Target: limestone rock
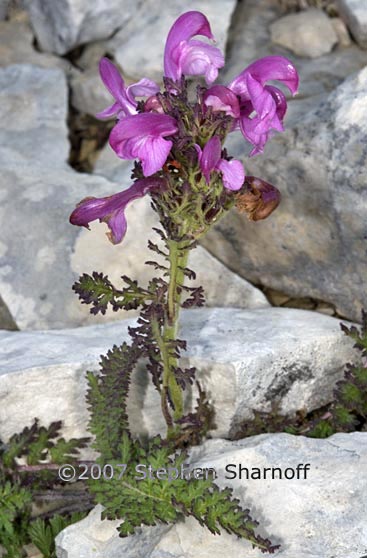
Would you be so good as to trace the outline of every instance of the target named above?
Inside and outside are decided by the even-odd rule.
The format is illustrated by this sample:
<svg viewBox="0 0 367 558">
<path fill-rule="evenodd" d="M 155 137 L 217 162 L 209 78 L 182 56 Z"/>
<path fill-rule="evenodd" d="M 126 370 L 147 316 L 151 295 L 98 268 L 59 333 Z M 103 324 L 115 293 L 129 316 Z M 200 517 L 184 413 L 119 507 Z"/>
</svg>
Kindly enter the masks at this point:
<svg viewBox="0 0 367 558">
<path fill-rule="evenodd" d="M 59 54 L 63 54 L 78 46 L 88 42 L 110 37 L 119 28 L 125 25 L 131 17 L 135 16 L 135 10 L 141 5 L 141 0 L 99 0 L 92 2 L 85 0 L 59 0 L 56 4 L 51 0 L 24 0 L 24 4 L 30 15 L 31 22 L 42 50 Z"/>
<path fill-rule="evenodd" d="M 344 22 L 341 18 L 337 17 L 331 18 L 331 22 L 334 28 L 334 30 L 338 38 L 338 42 L 340 46 L 346 47 L 350 46 L 352 42 L 351 39 L 350 35 L 346 26 Z"/>
<path fill-rule="evenodd" d="M 0 0 L 0 20 L 4 20 L 7 16 L 8 9 L 10 0 Z"/>
<path fill-rule="evenodd" d="M 271 43 L 270 36 L 270 24 L 281 15 L 279 3 L 266 0 L 246 0 L 246 2 L 239 2 L 236 7 L 232 20 L 231 34 L 226 51 L 226 59 L 224 68 L 221 71 L 221 76 L 220 83 L 224 83 L 228 82 L 241 72 L 242 70 L 257 58 L 274 54 L 277 47 Z"/>
<path fill-rule="evenodd" d="M 172 0 L 168 2 L 153 0 L 144 0 L 139 9 L 126 25 L 109 41 L 109 48 L 125 74 L 134 79 L 139 79 L 144 76 L 160 81 L 163 74 L 163 55 L 166 38 L 170 28 L 177 17 L 186 11 L 195 10 L 203 12 L 207 16 L 218 45 L 224 51 L 226 43 L 228 30 L 231 20 L 231 16 L 236 4 L 236 0 L 188 0 L 184 3 L 180 0 Z M 155 39 L 150 41 L 147 47 L 147 37 Z"/>
<path fill-rule="evenodd" d="M 18 330 L 17 326 L 10 313 L 9 310 L 1 297 L 0 298 L 0 329 L 9 330 Z"/>
<path fill-rule="evenodd" d="M 341 16 L 344 19 L 357 42 L 362 48 L 367 48 L 367 7 L 366 3 L 359 0 L 337 0 L 337 6 Z"/>
<path fill-rule="evenodd" d="M 231 213 L 208 234 L 204 243 L 213 254 L 241 275 L 251 280 L 295 296 L 309 296 L 334 304 L 339 313 L 359 321 L 361 309 L 367 305 L 366 293 L 364 287 L 367 270 L 365 255 L 366 243 L 367 192 L 365 187 L 366 133 L 363 123 L 367 115 L 366 89 L 367 85 L 367 68 L 344 82 L 320 105 L 300 119 L 294 128 L 272 138 L 261 157 L 245 160 L 247 172 L 277 185 L 282 193 L 282 201 L 278 209 L 266 221 L 254 223 L 241 214 Z M 237 151 L 243 148 L 243 139 Z"/>
<path fill-rule="evenodd" d="M 71 88 L 72 92 L 71 97 L 71 102 L 74 108 L 83 113 L 86 113 L 94 116 L 111 104 L 111 95 L 105 87 L 100 77 L 97 64 L 95 67 L 83 72 L 74 72 L 74 73 L 71 79 Z"/>
<path fill-rule="evenodd" d="M 61 68 L 66 71 L 70 71 L 70 64 L 64 60 L 53 55 L 37 51 L 33 46 L 34 36 L 27 19 L 23 17 L 19 17 L 21 18 L 9 21 L 0 21 L 0 66 L 7 66 L 13 64 L 33 64 L 41 67 L 50 68 Z"/>
<path fill-rule="evenodd" d="M 338 37 L 330 20 L 323 10 L 314 8 L 294 14 L 290 14 L 283 17 L 271 24 L 271 37 L 273 42 L 282 46 L 290 50 L 297 55 L 312 58 L 318 57 L 329 52 L 338 41 Z"/>
<path fill-rule="evenodd" d="M 77 202 L 89 195 L 103 196 L 112 193 L 114 186 L 103 178 L 80 174 L 65 168 L 59 167 L 52 168 L 34 163 L 31 167 L 28 160 L 2 149 L 0 155 L 2 170 L 0 181 L 0 189 L 2 196 L 0 209 L 1 221 L 6 224 L 2 231 L 0 247 L 0 292 L 19 329 L 34 329 L 64 327 L 81 324 L 90 319 L 89 310 L 78 303 L 77 298 L 71 288 L 78 276 L 72 271 L 70 263 L 73 247 L 81 233 L 80 228 L 70 225 L 69 217 Z M 34 138 L 31 147 L 37 152 L 37 144 Z M 47 159 L 48 148 L 40 154 Z"/>
<path fill-rule="evenodd" d="M 7 18 L 9 8 L 10 0 L 0 0 L 0 20 L 5 19 Z"/>
<path fill-rule="evenodd" d="M 281 308 L 269 308 L 253 310 L 225 309 L 192 309 L 183 313 L 183 322 L 180 338 L 188 340 L 188 352 L 184 355 L 188 366 L 197 366 L 199 379 L 215 408 L 217 429 L 213 431 L 213 436 L 225 437 L 236 433 L 242 421 L 252 416 L 252 409 L 270 411 L 272 402 L 279 402 L 280 413 L 291 414 L 301 409 L 309 411 L 325 404 L 331 400 L 336 381 L 342 378 L 345 363 L 356 359 L 351 340 L 342 333 L 337 319 L 312 312 Z M 99 355 L 104 354 L 114 345 L 128 340 L 128 326 L 134 324 L 130 319 L 120 322 L 67 330 L 57 330 L 33 332 L 0 332 L 0 397 L 2 404 L 0 411 L 0 437 L 6 438 L 26 425 L 36 416 L 45 424 L 55 420 L 64 420 L 64 435 L 76 437 L 85 435 L 88 417 L 84 396 L 86 387 L 85 370 L 98 370 Z M 154 435 L 165 432 L 164 422 L 161 416 L 159 396 L 147 374 L 145 367 L 141 366 L 134 372 L 128 404 L 131 428 L 134 433 Z M 196 387 L 186 393 L 188 409 L 196 403 Z"/>
<path fill-rule="evenodd" d="M 356 432 L 352 434 L 337 434 L 325 440 L 292 436 L 287 434 L 268 434 L 233 442 L 221 440 L 209 440 L 200 447 L 193 448 L 190 460 L 193 467 L 214 468 L 217 474 L 216 483 L 221 487 L 230 486 L 243 507 L 249 507 L 252 513 L 260 522 L 259 532 L 282 546 L 273 554 L 274 558 L 304 558 L 333 556 L 333 558 L 360 558 L 365 555 L 367 543 L 367 481 L 364 473 L 367 465 L 367 433 Z M 98 506 L 84 520 L 65 529 L 56 537 L 57 558 L 105 558 L 116 558 L 122 555 L 126 558 L 145 556 L 149 558 L 220 558 L 234 555 L 259 558 L 259 550 L 251 547 L 250 543 L 225 533 L 216 537 L 190 517 L 163 532 L 163 526 L 152 528 L 143 527 L 135 536 L 120 540 L 115 529 L 117 522 L 101 522 L 100 517 L 102 507 Z M 260 469 L 261 479 L 247 478 L 245 469 L 239 479 L 240 466 L 256 473 Z M 311 464 L 305 480 L 302 469 L 297 480 L 297 464 Z M 155 535 L 159 539 L 150 550 L 147 545 L 147 538 Z M 282 480 L 278 471 L 263 473 L 266 468 L 281 468 Z M 287 480 L 284 473 L 291 477 L 294 468 L 295 478 Z"/>
<path fill-rule="evenodd" d="M 58 558 L 89 558 L 89 556 L 116 558 L 121 555 L 138 557 L 149 556 L 159 542 L 161 538 L 170 528 L 170 526 L 147 527 L 138 529 L 135 535 L 122 539 L 116 535 L 116 529 L 121 522 L 117 520 L 115 521 L 101 520 L 101 513 L 103 509 L 101 505 L 97 505 L 88 515 L 83 521 L 77 524 L 80 528 L 77 546 L 75 543 L 75 531 L 66 529 L 60 534 L 57 544 L 57 554 Z M 73 553 L 69 554 L 69 549 Z"/>
<path fill-rule="evenodd" d="M 31 65 L 13 65 L 0 69 L 0 151 L 13 152 L 13 156 L 18 155 L 29 164 L 43 164 L 47 166 L 64 165 L 68 159 L 69 146 L 66 123 L 67 111 L 67 88 L 65 76 L 62 70 L 54 68 L 41 68 Z M 7 188 L 10 195 L 14 195 L 13 184 L 10 189 L 9 183 L 4 183 L 4 194 Z"/>
</svg>

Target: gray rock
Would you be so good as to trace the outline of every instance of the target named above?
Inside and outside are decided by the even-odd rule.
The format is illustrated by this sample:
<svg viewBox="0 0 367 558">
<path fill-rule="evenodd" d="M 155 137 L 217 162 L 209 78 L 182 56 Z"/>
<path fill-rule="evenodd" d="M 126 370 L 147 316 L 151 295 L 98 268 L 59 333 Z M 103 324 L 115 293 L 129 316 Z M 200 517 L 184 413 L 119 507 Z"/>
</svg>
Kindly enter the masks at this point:
<svg viewBox="0 0 367 558">
<path fill-rule="evenodd" d="M 367 48 L 367 5 L 360 0 L 337 0 L 338 11 L 347 24 L 353 36 L 361 47 Z"/>
<path fill-rule="evenodd" d="M 231 21 L 231 16 L 236 4 L 236 0 L 185 0 L 172 0 L 168 3 L 163 1 L 151 0 L 145 0 L 135 15 L 109 42 L 109 48 L 125 74 L 134 79 L 139 79 L 144 76 L 158 81 L 162 81 L 163 69 L 163 55 L 166 38 L 170 28 L 177 17 L 186 11 L 195 10 L 203 12 L 207 16 L 218 45 L 223 51 L 226 43 L 228 29 Z M 147 38 L 155 38 L 150 40 L 147 46 Z"/>
<path fill-rule="evenodd" d="M 131 17 L 135 17 L 136 11 L 141 4 L 141 0 L 99 0 L 93 3 L 83 0 L 76 2 L 72 0 L 59 0 L 56 4 L 51 0 L 24 0 L 24 4 L 30 15 L 31 22 L 42 50 L 59 54 L 63 54 L 78 46 L 88 42 L 111 37 L 115 31 L 126 24 Z"/>
<path fill-rule="evenodd" d="M 221 73 L 220 83 L 225 83 L 230 81 L 255 59 L 275 53 L 277 47 L 270 42 L 270 24 L 282 14 L 278 3 L 271 0 L 246 0 L 246 2 L 239 2 L 233 14 L 231 31 L 226 50 L 226 63 Z"/>
<path fill-rule="evenodd" d="M 330 93 L 348 77 L 366 66 L 366 53 L 355 45 L 349 47 L 337 48 L 332 52 L 317 59 L 312 60 L 296 57 L 291 57 L 296 66 L 300 76 L 300 82 L 299 93 L 292 101 L 297 101 L 309 97 L 326 93 Z M 314 107 L 319 103 L 315 100 Z"/>
<path fill-rule="evenodd" d="M 344 363 L 355 359 L 351 340 L 341 332 L 338 319 L 302 310 L 277 308 L 246 310 L 228 309 L 201 309 L 184 311 L 181 338 L 188 340 L 188 350 L 185 359 L 187 366 L 197 366 L 199 379 L 215 407 L 217 429 L 212 433 L 216 438 L 235 434 L 243 420 L 252 416 L 252 409 L 270 411 L 272 403 L 277 402 L 281 413 L 292 414 L 301 409 L 309 411 L 325 404 L 331 400 L 335 382 L 342 378 Z M 86 434 L 87 412 L 84 396 L 86 387 L 85 370 L 98 370 L 99 355 L 128 339 L 128 326 L 134 324 L 130 319 L 120 322 L 74 329 L 33 332 L 0 332 L 0 395 L 2 402 L 0 413 L 0 435 L 5 439 L 31 422 L 35 415 L 45 424 L 53 420 L 64 420 L 64 435 L 76 437 Z M 140 367 L 134 372 L 128 407 L 132 431 L 136 434 L 154 434 L 166 432 L 161 415 L 159 397 L 144 367 Z M 186 392 L 188 410 L 196 401 L 196 388 Z"/>
<path fill-rule="evenodd" d="M 55 164 L 55 168 L 37 164 L 29 165 L 29 161 L 19 157 L 15 158 L 13 152 L 2 149 L 0 155 L 2 170 L 0 181 L 1 202 L 0 213 L 2 222 L 6 224 L 1 234 L 0 275 L 0 290 L 4 301 L 20 329 L 56 328 L 81 324 L 90 319 L 89 310 L 78 303 L 77 298 L 70 288 L 77 278 L 70 265 L 73 248 L 81 232 L 80 228 L 69 225 L 69 215 L 79 200 L 90 195 L 103 196 L 113 193 L 115 186 L 101 177 L 80 174 Z M 35 135 L 33 142 L 35 154 L 38 146 Z M 39 155 L 47 158 L 47 148 Z M 88 250 L 93 253 L 93 244 Z"/>
<path fill-rule="evenodd" d="M 11 151 L 13 157 L 20 156 L 30 164 L 35 165 L 58 166 L 66 164 L 69 151 L 66 122 L 67 112 L 67 86 L 65 76 L 61 69 L 40 68 L 32 65 L 13 65 L 0 69 L 0 150 L 7 152 L 6 163 L 12 159 L 8 156 Z M 18 185 L 9 186 L 10 182 L 3 182 L 4 193 L 9 189 L 9 195 L 13 196 Z"/>
<path fill-rule="evenodd" d="M 107 47 L 105 42 L 101 41 L 87 45 L 77 62 L 78 67 L 82 71 L 75 71 L 71 77 L 70 81 L 71 93 L 71 104 L 80 112 L 89 114 L 93 116 L 111 104 L 113 98 L 104 85 L 99 74 L 99 62 L 101 58 L 107 54 Z"/>
<path fill-rule="evenodd" d="M 75 543 L 75 530 L 65 530 L 61 532 L 57 540 L 57 554 L 58 558 L 89 558 L 89 556 L 104 557 L 109 557 L 113 558 L 122 555 L 138 557 L 149 556 L 166 532 L 170 530 L 171 526 L 163 526 L 138 528 L 136 534 L 123 539 L 116 535 L 116 530 L 121 521 L 117 520 L 115 521 L 101 520 L 101 515 L 103 508 L 101 505 L 97 505 L 88 515 L 86 518 L 77 524 L 80 529 L 77 546 Z M 93 550 L 91 547 L 92 542 Z"/>
<path fill-rule="evenodd" d="M 334 304 L 341 314 L 359 321 L 361 308 L 366 306 L 367 302 L 364 285 L 367 274 L 366 257 L 366 231 L 367 201 L 364 171 L 366 160 L 366 136 L 363 124 L 367 114 L 366 88 L 367 84 L 367 70 L 365 69 L 338 87 L 326 101 L 309 113 L 292 129 L 273 138 L 266 147 L 264 156 L 246 160 L 246 171 L 279 186 L 283 196 L 281 206 L 264 222 L 250 223 L 244 215 L 232 213 L 210 232 L 203 243 L 213 254 L 241 275 L 251 280 L 296 296 L 309 296 Z M 241 242 L 241 238 L 247 238 L 246 246 Z"/>
<path fill-rule="evenodd" d="M 13 331 L 18 329 L 16 324 L 7 307 L 2 298 L 0 296 L 0 329 L 9 330 Z"/>
<path fill-rule="evenodd" d="M 0 20 L 2 20 L 6 19 L 8 11 L 9 4 L 9 0 L 0 0 Z"/>
<path fill-rule="evenodd" d="M 74 72 L 70 82 L 71 88 L 71 102 L 74 108 L 83 113 L 86 113 L 94 116 L 99 112 L 111 104 L 112 97 L 105 87 L 100 77 L 97 64 L 95 67 L 83 72 Z"/>
<path fill-rule="evenodd" d="M 360 558 L 365 555 L 367 543 L 367 510 L 366 506 L 367 482 L 364 472 L 367 465 L 367 434 L 357 432 L 352 434 L 337 434 L 325 440 L 297 437 L 286 434 L 275 434 L 263 435 L 234 442 L 211 440 L 192 450 L 191 459 L 192 466 L 204 468 L 210 467 L 216 469 L 218 485 L 232 487 L 242 506 L 250 508 L 252 515 L 260 521 L 259 532 L 282 546 L 273 556 L 277 558 L 328 558 Z M 224 533 L 219 536 L 213 535 L 192 518 L 187 518 L 163 533 L 160 525 L 154 529 L 145 527 L 137 534 L 127 539 L 120 539 L 115 529 L 117 522 L 100 522 L 101 509 L 99 505 L 86 519 L 65 529 L 56 537 L 57 558 L 105 558 L 116 558 L 122 555 L 127 558 L 142 556 L 149 558 L 219 558 L 236 555 L 252 558 L 259 558 L 259 550 L 251 547 L 250 543 Z M 247 479 L 245 469 L 239 479 L 240 466 L 256 473 L 260 468 L 262 480 Z M 311 464 L 305 480 L 302 469 L 298 480 L 296 470 L 298 464 Z M 155 533 L 160 539 L 151 550 L 147 547 L 146 539 Z M 283 479 L 278 478 L 280 472 L 268 470 L 263 478 L 265 467 L 281 469 Z M 291 477 L 295 468 L 295 478 L 287 480 L 285 474 Z M 235 471 L 238 478 L 232 478 Z"/>
<path fill-rule="evenodd" d="M 130 175 L 131 175 L 130 169 L 132 168 L 132 163 L 128 160 L 123 160 L 118 157 L 108 143 L 101 151 L 99 155 L 94 168 L 94 172 L 107 178 L 112 181 L 120 184 L 124 186 L 131 183 Z"/>
<path fill-rule="evenodd" d="M 83 49 L 80 57 L 78 58 L 77 63 L 78 68 L 84 70 L 88 70 L 97 68 L 99 63 L 100 59 L 107 54 L 106 47 L 106 41 L 98 41 L 87 44 Z"/>
<path fill-rule="evenodd" d="M 349 32 L 344 22 L 341 18 L 337 17 L 333 17 L 331 20 L 334 30 L 338 38 L 338 44 L 341 46 L 346 47 L 350 46 L 352 42 L 351 39 Z"/>
<path fill-rule="evenodd" d="M 33 46 L 34 37 L 27 18 L 21 17 L 18 19 L 7 21 L 0 21 L 0 66 L 7 66 L 13 64 L 33 64 L 41 67 L 50 68 L 61 68 L 67 71 L 70 71 L 70 63 L 53 55 L 39 52 Z"/>
<path fill-rule="evenodd" d="M 318 57 L 329 52 L 338 41 L 338 37 L 330 20 L 323 10 L 314 8 L 294 14 L 289 14 L 279 19 L 273 23 L 270 28 L 272 41 L 288 49 L 297 55 L 312 58 Z"/>
</svg>

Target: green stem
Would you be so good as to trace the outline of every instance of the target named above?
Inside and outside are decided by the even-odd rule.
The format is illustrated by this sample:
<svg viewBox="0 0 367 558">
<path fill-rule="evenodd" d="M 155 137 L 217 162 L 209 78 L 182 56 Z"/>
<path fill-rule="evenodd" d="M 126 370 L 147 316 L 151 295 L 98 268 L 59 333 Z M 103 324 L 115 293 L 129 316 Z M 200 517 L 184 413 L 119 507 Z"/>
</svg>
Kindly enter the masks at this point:
<svg viewBox="0 0 367 558">
<path fill-rule="evenodd" d="M 161 395 L 162 399 L 162 410 L 166 415 L 167 403 L 166 399 L 168 394 L 174 408 L 173 420 L 179 420 L 183 415 L 183 393 L 175 378 L 174 370 L 178 365 L 178 359 L 172 355 L 172 346 L 177 338 L 181 298 L 180 288 L 184 280 L 184 270 L 186 266 L 189 252 L 186 243 L 169 240 L 168 242 L 170 267 L 169 270 L 169 282 L 167 298 L 167 308 L 162 335 L 156 336 L 157 342 L 161 352 L 163 368 L 162 389 Z M 175 429 L 165 416 L 168 428 L 168 436 L 174 433 Z"/>
</svg>

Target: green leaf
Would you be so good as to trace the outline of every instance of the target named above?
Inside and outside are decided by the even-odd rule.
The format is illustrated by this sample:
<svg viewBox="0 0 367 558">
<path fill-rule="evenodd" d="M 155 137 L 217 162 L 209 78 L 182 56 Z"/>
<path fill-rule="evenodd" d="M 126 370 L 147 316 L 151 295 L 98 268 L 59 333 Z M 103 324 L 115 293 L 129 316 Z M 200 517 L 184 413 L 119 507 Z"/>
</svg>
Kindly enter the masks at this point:
<svg viewBox="0 0 367 558">
<path fill-rule="evenodd" d="M 54 538 L 51 527 L 47 524 L 45 520 L 38 519 L 32 523 L 28 530 L 29 535 L 32 542 L 40 551 L 43 555 L 43 558 L 53 558 L 54 550 Z"/>
<path fill-rule="evenodd" d="M 58 464 L 62 464 L 71 460 L 75 459 L 78 455 L 81 448 L 85 448 L 90 440 L 91 439 L 86 437 L 77 439 L 73 438 L 69 440 L 66 440 L 63 438 L 58 439 L 54 446 L 50 448 L 49 452 L 52 462 Z"/>
<path fill-rule="evenodd" d="M 39 519 L 32 521 L 31 525 L 29 526 L 28 533 L 32 543 L 39 549 L 44 558 L 56 558 L 55 538 L 60 532 L 68 526 L 82 519 L 87 515 L 83 512 L 77 512 L 67 516 L 63 516 L 58 514 L 47 520 Z"/>
<path fill-rule="evenodd" d="M 82 304 L 87 304 L 92 305 L 90 312 L 95 315 L 99 312 L 105 315 L 108 305 L 111 305 L 114 312 L 122 308 L 126 310 L 138 308 L 145 300 L 148 296 L 147 292 L 139 288 L 136 281 L 132 281 L 128 277 L 124 276 L 122 278 L 129 286 L 121 290 L 115 288 L 106 276 L 101 273 L 93 272 L 91 276 L 87 274 L 83 274 L 73 286 L 73 290 L 78 294 Z"/>
<path fill-rule="evenodd" d="M 116 474 L 111 480 L 90 480 L 88 484 L 97 502 L 102 504 L 105 508 L 103 516 L 109 519 L 123 519 L 118 529 L 120 536 L 124 537 L 134 533 L 137 527 L 144 525 L 156 525 L 162 523 L 174 523 L 183 515 L 195 517 L 201 525 L 205 526 L 213 533 L 220 533 L 221 529 L 251 541 L 253 545 L 270 551 L 274 549 L 269 541 L 257 536 L 254 531 L 256 524 L 251 518 L 248 511 L 241 508 L 239 501 L 233 498 L 231 489 L 227 488 L 222 490 L 215 485 L 210 477 L 206 479 L 181 478 L 181 466 L 188 456 L 183 452 L 176 454 L 158 437 L 151 441 L 145 451 L 141 446 L 139 461 L 131 462 L 120 480 Z M 153 472 L 162 468 L 172 470 L 171 480 L 157 478 Z M 138 470 L 134 467 L 139 463 L 140 467 L 145 463 L 147 468 Z M 112 463 L 117 470 L 117 464 L 123 462 L 121 456 L 120 460 Z M 152 468 L 154 478 L 150 478 L 148 466 Z M 174 479 L 174 469 L 178 470 L 178 478 Z M 142 472 L 147 473 L 144 479 Z"/>
<path fill-rule="evenodd" d="M 125 431 L 127 433 L 129 429 L 126 404 L 131 375 L 138 357 L 137 351 L 124 343 L 120 347 L 114 346 L 106 355 L 101 357 L 100 369 L 101 371 L 98 377 L 89 372 L 87 376 L 89 385 L 87 400 L 91 414 L 89 426 L 91 433 L 95 435 L 94 447 L 103 455 L 106 460 L 120 454 L 119 448 Z"/>
</svg>

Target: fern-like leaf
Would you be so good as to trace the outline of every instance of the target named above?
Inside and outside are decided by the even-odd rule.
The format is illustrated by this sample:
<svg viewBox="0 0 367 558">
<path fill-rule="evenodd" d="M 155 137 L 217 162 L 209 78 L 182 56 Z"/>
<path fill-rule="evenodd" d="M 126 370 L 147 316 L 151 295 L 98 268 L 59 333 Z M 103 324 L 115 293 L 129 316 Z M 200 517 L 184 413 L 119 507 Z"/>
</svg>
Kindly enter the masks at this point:
<svg viewBox="0 0 367 558">
<path fill-rule="evenodd" d="M 124 276 L 122 278 L 129 286 L 120 290 L 115 288 L 106 276 L 101 273 L 93 272 L 91 276 L 87 274 L 83 274 L 73 286 L 73 289 L 78 295 L 83 304 L 87 304 L 92 306 L 90 310 L 91 314 L 96 314 L 100 313 L 105 314 L 109 304 L 112 308 L 114 312 L 122 308 L 126 310 L 135 309 L 139 307 L 145 300 L 147 293 L 138 287 L 136 282 Z"/>
<path fill-rule="evenodd" d="M 124 432 L 128 432 L 129 428 L 126 407 L 126 401 L 132 372 L 138 357 L 137 351 L 133 348 L 124 343 L 120 347 L 114 346 L 106 355 L 101 357 L 100 373 L 98 377 L 89 371 L 88 375 L 89 389 L 87 395 L 87 401 L 91 414 L 89 429 L 96 438 L 94 446 L 106 459 L 111 459 L 118 454 L 120 445 Z"/>
<path fill-rule="evenodd" d="M 221 529 L 247 539 L 262 550 L 270 552 L 275 550 L 271 543 L 255 534 L 254 530 L 257 523 L 251 519 L 248 511 L 241 508 L 239 501 L 233 498 L 231 489 L 227 488 L 222 490 L 215 485 L 210 475 L 206 478 L 196 479 L 183 468 L 187 456 L 184 452 L 173 454 L 170 445 L 163 445 L 159 437 L 151 442 L 146 450 L 140 447 L 139 461 L 130 461 L 122 478 L 115 477 L 109 480 L 89 481 L 89 486 L 97 501 L 105 507 L 103 517 L 124 520 L 118 528 L 120 536 L 124 537 L 134 533 L 137 527 L 144 525 L 157 525 L 161 523 L 174 523 L 183 515 L 195 517 L 201 525 L 206 526 L 212 533 L 220 534 Z M 155 476 L 155 472 L 163 468 L 170 473 L 171 478 L 160 479 Z M 123 463 L 122 458 L 115 463 L 116 471 L 118 463 Z"/>
</svg>

